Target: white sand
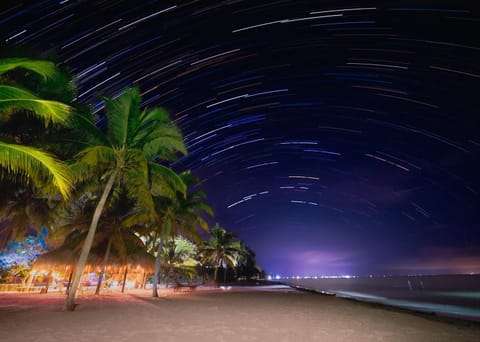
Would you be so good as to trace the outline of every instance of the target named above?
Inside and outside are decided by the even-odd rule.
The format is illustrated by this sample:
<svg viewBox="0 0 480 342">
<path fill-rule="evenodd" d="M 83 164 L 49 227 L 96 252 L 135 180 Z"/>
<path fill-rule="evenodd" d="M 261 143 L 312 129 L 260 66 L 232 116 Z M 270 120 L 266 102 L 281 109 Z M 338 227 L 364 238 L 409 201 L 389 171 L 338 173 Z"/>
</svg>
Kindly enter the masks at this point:
<svg viewBox="0 0 480 342">
<path fill-rule="evenodd" d="M 62 312 L 64 296 L 57 294 L 0 294 L 0 341 L 53 341 L 58 342 L 69 341 L 112 341 L 116 342 L 127 341 L 141 342 L 146 341 L 276 341 L 409 341 L 480 341 L 480 328 L 478 324 L 455 324 L 408 313 L 327 296 L 323 296 L 290 290 L 245 287 L 224 291 L 220 290 L 173 293 L 169 290 L 162 291 L 159 298 L 152 298 L 150 291 L 131 290 L 126 294 L 106 294 L 99 297 L 91 295 L 80 295 L 77 301 L 78 306 L 75 312 Z"/>
</svg>

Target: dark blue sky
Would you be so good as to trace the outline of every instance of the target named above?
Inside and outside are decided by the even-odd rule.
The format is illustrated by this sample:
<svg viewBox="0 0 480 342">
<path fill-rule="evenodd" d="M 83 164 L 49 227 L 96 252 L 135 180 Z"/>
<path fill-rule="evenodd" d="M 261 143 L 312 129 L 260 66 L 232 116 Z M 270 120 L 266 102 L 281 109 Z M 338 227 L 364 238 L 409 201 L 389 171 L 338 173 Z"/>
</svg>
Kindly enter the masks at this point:
<svg viewBox="0 0 480 342">
<path fill-rule="evenodd" d="M 174 167 L 179 170 L 190 168 L 201 179 L 221 225 L 239 234 L 257 253 L 258 261 L 269 273 L 285 275 L 334 274 L 470 273 L 480 271 L 480 246 L 479 217 L 480 125 L 478 105 L 480 82 L 480 8 L 476 1 L 361 1 L 200 1 L 182 2 L 126 1 L 70 1 L 2 2 L 0 6 L 0 37 L 10 46 L 22 46 L 48 56 L 53 55 L 77 74 L 80 102 L 96 103 L 95 111 L 103 110 L 99 95 L 116 96 L 125 86 L 140 85 L 147 106 L 165 106 L 183 132 L 191 154 Z"/>
</svg>

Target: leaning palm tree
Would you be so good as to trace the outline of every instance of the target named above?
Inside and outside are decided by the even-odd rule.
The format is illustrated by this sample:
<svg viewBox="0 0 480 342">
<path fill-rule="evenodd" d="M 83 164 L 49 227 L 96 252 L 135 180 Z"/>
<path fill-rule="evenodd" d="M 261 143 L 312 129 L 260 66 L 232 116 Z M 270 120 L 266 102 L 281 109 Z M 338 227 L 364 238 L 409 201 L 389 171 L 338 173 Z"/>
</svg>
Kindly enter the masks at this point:
<svg viewBox="0 0 480 342">
<path fill-rule="evenodd" d="M 90 140 L 86 142 L 86 146 L 77 156 L 77 161 L 70 167 L 80 183 L 95 178 L 102 184 L 103 189 L 95 209 L 76 269 L 71 289 L 65 303 L 65 310 L 74 310 L 74 302 L 76 293 L 95 234 L 100 217 L 114 185 L 124 189 L 130 198 L 153 219 L 154 208 L 152 195 L 161 195 L 167 184 L 181 193 L 185 193 L 185 187 L 180 178 L 171 169 L 155 162 L 170 160 L 175 156 L 175 152 L 187 153 L 181 133 L 177 127 L 172 124 L 165 110 L 158 108 L 150 110 L 141 110 L 141 97 L 137 88 L 128 88 L 116 99 L 105 98 L 107 126 L 102 130 L 86 118 L 81 122 L 83 129 L 88 128 Z"/>
<path fill-rule="evenodd" d="M 5 122 L 14 114 L 20 111 L 30 113 L 41 119 L 47 127 L 50 123 L 65 125 L 71 116 L 72 109 L 69 105 L 56 101 L 42 99 L 30 91 L 21 87 L 9 74 L 18 69 L 25 70 L 29 73 L 39 75 L 44 79 L 55 78 L 58 72 L 53 62 L 20 58 L 10 58 L 8 59 L 0 59 L 0 120 Z M 20 137 L 10 137 L 2 132 L 0 143 L 0 171 L 5 174 L 19 178 L 31 183 L 38 188 L 44 187 L 50 184 L 65 198 L 67 198 L 73 181 L 66 165 L 44 150 L 22 144 Z"/>
<path fill-rule="evenodd" d="M 125 264 L 127 256 L 126 240 L 131 240 L 133 232 L 129 230 L 129 224 L 133 224 L 136 222 L 128 219 L 130 215 L 135 214 L 133 204 L 122 190 L 114 188 L 112 191 L 114 195 L 110 196 L 105 206 L 102 218 L 92 243 L 92 249 L 96 255 L 103 255 L 100 269 L 100 273 L 95 294 L 99 296 L 106 268 L 109 263 L 111 254 Z M 88 231 L 90 219 L 93 215 L 97 198 L 86 191 L 80 198 L 67 204 L 59 214 L 59 219 L 55 230 L 52 235 L 55 236 L 73 236 L 77 234 L 83 238 L 76 241 L 77 244 L 72 244 L 71 239 L 66 239 L 69 243 L 68 248 L 80 252 Z M 60 249 L 65 248 L 63 244 Z"/>
<path fill-rule="evenodd" d="M 234 240 L 235 234 L 227 231 L 219 226 L 218 223 L 211 229 L 211 237 L 202 249 L 202 264 L 210 263 L 214 268 L 214 282 L 217 283 L 218 268 L 222 265 L 229 266 L 233 268 L 237 266 L 243 252 L 243 248 L 240 241 Z"/>
</svg>

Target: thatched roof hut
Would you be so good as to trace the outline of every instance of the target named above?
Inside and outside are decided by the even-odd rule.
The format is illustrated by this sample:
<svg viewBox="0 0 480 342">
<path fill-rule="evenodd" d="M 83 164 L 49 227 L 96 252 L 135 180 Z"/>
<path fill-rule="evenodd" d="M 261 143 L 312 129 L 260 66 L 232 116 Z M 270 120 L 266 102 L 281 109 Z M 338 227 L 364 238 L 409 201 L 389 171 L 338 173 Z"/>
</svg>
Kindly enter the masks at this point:
<svg viewBox="0 0 480 342">
<path fill-rule="evenodd" d="M 76 257 L 72 251 L 68 249 L 64 248 L 59 248 L 54 250 L 53 250 L 39 256 L 33 264 L 32 270 L 36 271 L 43 270 L 62 270 L 68 267 L 73 266 L 76 262 Z"/>
</svg>

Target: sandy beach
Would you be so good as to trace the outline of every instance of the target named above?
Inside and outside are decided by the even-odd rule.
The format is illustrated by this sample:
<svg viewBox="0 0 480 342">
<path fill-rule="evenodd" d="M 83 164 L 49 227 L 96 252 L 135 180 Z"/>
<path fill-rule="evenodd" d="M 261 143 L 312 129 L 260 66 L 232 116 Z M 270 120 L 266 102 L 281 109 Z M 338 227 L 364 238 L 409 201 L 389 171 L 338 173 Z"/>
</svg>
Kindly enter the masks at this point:
<svg viewBox="0 0 480 342">
<path fill-rule="evenodd" d="M 91 341 L 297 341 L 478 341 L 480 326 L 475 323 L 448 322 L 429 317 L 329 296 L 316 295 L 287 288 L 257 286 L 233 288 L 229 290 L 215 289 L 199 289 L 193 292 L 180 292 L 174 293 L 170 290 L 161 290 L 159 298 L 152 298 L 149 290 L 131 290 L 126 294 L 109 293 L 99 296 L 85 294 L 78 296 L 76 312 L 62 312 L 64 296 L 59 294 L 0 294 L 0 341 Z"/>
</svg>

